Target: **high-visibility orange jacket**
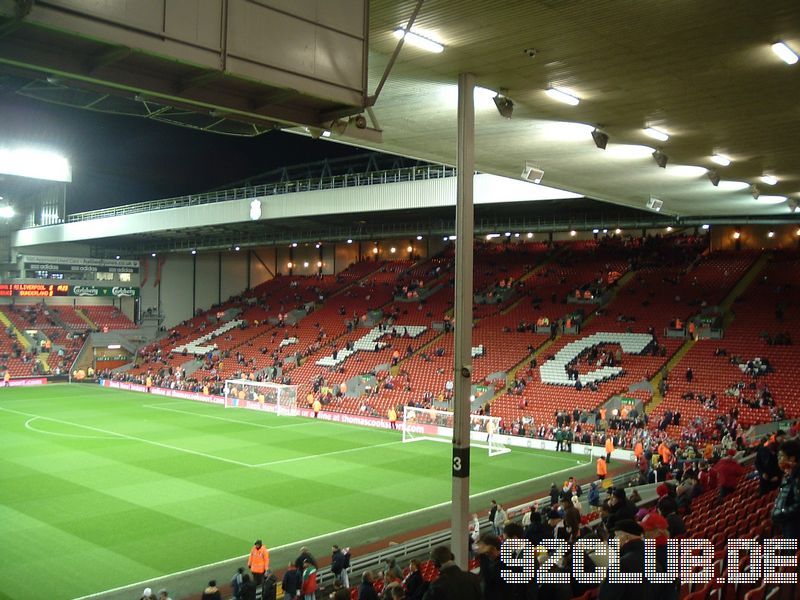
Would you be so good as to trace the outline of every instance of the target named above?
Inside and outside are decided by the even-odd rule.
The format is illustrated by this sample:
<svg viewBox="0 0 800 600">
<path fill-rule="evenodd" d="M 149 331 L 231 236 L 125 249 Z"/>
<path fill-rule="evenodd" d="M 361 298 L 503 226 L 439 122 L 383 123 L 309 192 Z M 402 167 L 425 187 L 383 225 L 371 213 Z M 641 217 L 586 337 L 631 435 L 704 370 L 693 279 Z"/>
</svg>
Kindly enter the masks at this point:
<svg viewBox="0 0 800 600">
<path fill-rule="evenodd" d="M 606 462 L 604 458 L 600 457 L 597 461 L 597 470 L 596 470 L 598 477 L 607 475 L 607 466 Z"/>
<path fill-rule="evenodd" d="M 612 440 L 610 437 L 606 439 L 605 444 L 605 448 L 606 454 L 611 454 L 614 450 L 614 445 Z"/>
<path fill-rule="evenodd" d="M 637 441 L 635 445 L 634 444 L 634 449 L 633 451 L 634 455 L 637 459 L 641 457 L 642 456 L 644 452 L 642 443 Z"/>
<path fill-rule="evenodd" d="M 248 563 L 248 568 L 254 573 L 264 574 L 269 568 L 269 551 L 263 544 L 259 549 L 254 545 L 250 552 Z"/>
</svg>

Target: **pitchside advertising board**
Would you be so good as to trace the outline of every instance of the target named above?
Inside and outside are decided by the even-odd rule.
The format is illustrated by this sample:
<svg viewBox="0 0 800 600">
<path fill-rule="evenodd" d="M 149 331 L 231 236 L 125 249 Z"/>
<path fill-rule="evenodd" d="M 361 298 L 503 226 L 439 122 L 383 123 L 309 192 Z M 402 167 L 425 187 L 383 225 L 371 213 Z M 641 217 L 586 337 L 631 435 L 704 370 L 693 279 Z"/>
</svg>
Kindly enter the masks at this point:
<svg viewBox="0 0 800 600">
<path fill-rule="evenodd" d="M 8 283 L 2 283 L 0 287 L 0 297 L 32 297 L 36 298 L 55 297 L 98 297 L 119 298 L 138 297 L 140 292 L 138 287 L 126 286 L 100 286 L 86 285 L 52 284 Z"/>
</svg>

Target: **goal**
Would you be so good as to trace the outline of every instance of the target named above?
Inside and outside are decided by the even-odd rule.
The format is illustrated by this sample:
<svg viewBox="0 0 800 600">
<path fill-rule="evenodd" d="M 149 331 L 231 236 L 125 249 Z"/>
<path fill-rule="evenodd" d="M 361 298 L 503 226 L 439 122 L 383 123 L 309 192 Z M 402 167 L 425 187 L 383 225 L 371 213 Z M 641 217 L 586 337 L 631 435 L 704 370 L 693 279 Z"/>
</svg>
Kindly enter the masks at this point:
<svg viewBox="0 0 800 600">
<path fill-rule="evenodd" d="M 402 426 L 403 443 L 425 440 L 449 443 L 452 441 L 453 427 L 453 412 L 404 406 Z M 503 436 L 498 434 L 500 418 L 471 414 L 470 419 L 470 438 L 472 447 L 486 448 L 490 457 L 511 452 L 510 448 L 503 443 Z"/>
<path fill-rule="evenodd" d="M 224 407 L 235 407 L 265 410 L 273 410 L 279 415 L 295 416 L 297 412 L 297 386 L 266 382 L 258 382 L 241 379 L 225 380 L 224 393 Z"/>
</svg>

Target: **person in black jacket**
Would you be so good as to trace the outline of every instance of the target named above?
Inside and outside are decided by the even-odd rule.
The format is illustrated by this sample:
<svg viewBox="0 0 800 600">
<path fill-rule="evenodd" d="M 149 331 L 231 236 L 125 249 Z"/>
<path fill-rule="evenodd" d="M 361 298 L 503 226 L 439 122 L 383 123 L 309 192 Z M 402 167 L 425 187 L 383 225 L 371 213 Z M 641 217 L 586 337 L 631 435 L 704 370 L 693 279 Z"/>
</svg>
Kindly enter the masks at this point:
<svg viewBox="0 0 800 600">
<path fill-rule="evenodd" d="M 379 597 L 374 588 L 374 574 L 370 571 L 365 571 L 362 576 L 362 581 L 358 589 L 358 600 L 379 600 Z"/>
<path fill-rule="evenodd" d="M 420 568 L 420 564 L 418 560 L 412 559 L 409 564 L 409 572 L 403 581 L 403 585 L 406 591 L 406 600 L 421 600 L 427 588 L 428 584 L 424 580 Z"/>
<path fill-rule="evenodd" d="M 316 568 L 318 568 L 317 562 L 306 546 L 303 546 L 298 557 L 297 558 L 294 563 L 298 571 L 302 572 L 304 564 L 307 561 Z"/>
<path fill-rule="evenodd" d="M 549 493 L 550 497 L 550 506 L 555 508 L 558 504 L 560 495 L 560 491 L 556 484 L 552 483 Z"/>
<path fill-rule="evenodd" d="M 432 549 L 431 558 L 439 570 L 439 577 L 431 583 L 422 600 L 482 600 L 480 580 L 476 575 L 462 570 L 455 564 L 453 555 L 449 547 L 441 546 Z"/>
<path fill-rule="evenodd" d="M 620 573 L 642 574 L 642 578 L 640 583 L 610 583 L 607 578 L 600 584 L 598 600 L 639 600 L 651 598 L 660 598 L 658 586 L 650 583 L 643 577 L 645 570 L 643 530 L 640 525 L 633 520 L 623 519 L 616 522 L 615 537 L 619 542 L 619 549 L 620 553 L 619 566 Z"/>
<path fill-rule="evenodd" d="M 347 569 L 349 566 L 350 555 L 349 548 L 345 548 L 343 552 L 338 545 L 333 545 L 332 548 L 331 571 L 335 577 L 345 588 L 349 588 L 349 579 Z"/>
<path fill-rule="evenodd" d="M 609 502 L 610 514 L 608 518 L 608 529 L 615 530 L 616 523 L 623 520 L 633 520 L 637 511 L 636 505 L 629 501 L 623 488 L 615 488 Z"/>
<path fill-rule="evenodd" d="M 778 465 L 777 450 L 781 443 L 781 436 L 782 432 L 776 432 L 775 441 L 766 440 L 757 448 L 755 463 L 755 468 L 759 475 L 759 491 L 761 496 L 778 487 L 781 481 L 782 473 Z"/>
<path fill-rule="evenodd" d="M 781 445 L 778 454 L 778 463 L 784 475 L 774 506 L 772 514 L 773 524 L 783 538 L 800 538 L 800 443 L 795 440 L 789 440 Z"/>
<path fill-rule="evenodd" d="M 287 570 L 284 574 L 282 581 L 282 588 L 285 595 L 289 593 L 292 597 L 297 596 L 301 588 L 301 584 L 302 580 L 301 575 L 301 571 L 299 571 L 294 563 L 290 563 Z"/>
</svg>

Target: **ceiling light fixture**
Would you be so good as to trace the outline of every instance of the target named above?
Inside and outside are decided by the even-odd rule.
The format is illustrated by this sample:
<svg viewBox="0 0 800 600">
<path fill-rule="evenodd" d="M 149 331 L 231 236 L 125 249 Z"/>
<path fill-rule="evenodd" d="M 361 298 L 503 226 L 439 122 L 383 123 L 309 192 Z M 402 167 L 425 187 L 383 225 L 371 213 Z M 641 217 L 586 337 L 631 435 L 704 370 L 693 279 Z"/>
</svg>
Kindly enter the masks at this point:
<svg viewBox="0 0 800 600">
<path fill-rule="evenodd" d="M 197 253 L 196 249 L 192 249 L 191 252 L 192 255 L 196 255 Z M 119 258 L 118 256 L 117 258 Z"/>
<path fill-rule="evenodd" d="M 234 248 L 234 249 L 236 252 L 240 251 L 240 246 L 238 245 L 237 244 Z"/>
<path fill-rule="evenodd" d="M 616 228 L 615 230 L 615 234 L 619 234 L 623 231 L 619 228 Z"/>
<path fill-rule="evenodd" d="M 667 133 L 655 128 L 649 127 L 644 129 L 644 133 L 648 136 L 652 138 L 660 141 L 665 142 L 669 139 L 669 135 Z"/>
<path fill-rule="evenodd" d="M 405 42 L 413 46 L 426 51 L 434 53 L 441 53 L 444 49 L 444 45 L 429 38 L 402 28 L 398 28 L 393 33 L 396 39 L 405 39 Z"/>
<path fill-rule="evenodd" d="M 499 92 L 493 97 L 493 101 L 500 115 L 504 118 L 511 119 L 513 113 L 514 105 L 513 101 L 506 96 L 507 90 L 501 88 Z"/>
<path fill-rule="evenodd" d="M 528 232 L 530 233 L 527 233 L 527 238 L 529 239 L 533 238 L 534 234 L 532 232 Z"/>
<path fill-rule="evenodd" d="M 716 170 L 709 170 L 708 169 L 707 176 L 711 182 L 715 187 L 719 186 L 720 182 L 720 177 Z"/>
<path fill-rule="evenodd" d="M 667 226 L 666 229 L 667 232 L 671 232 L 673 231 L 673 227 L 671 226 Z"/>
<path fill-rule="evenodd" d="M 669 159 L 667 155 L 661 151 L 657 149 L 651 154 L 656 163 L 660 168 L 665 168 L 667 164 Z"/>
<path fill-rule="evenodd" d="M 550 87 L 545 92 L 551 99 L 570 105 L 575 106 L 580 103 L 580 98 L 570 93 L 554 87 Z"/>
<path fill-rule="evenodd" d="M 417 234 L 416 239 L 419 241 L 423 239 L 423 236 L 422 235 L 418 235 Z"/>
<path fill-rule="evenodd" d="M 709 230 L 710 226 L 709 224 L 703 224 L 702 227 L 703 230 Z"/>
<path fill-rule="evenodd" d="M 724 167 L 730 165 L 731 159 L 725 155 L 719 154 L 715 154 L 710 157 L 711 161 L 719 165 Z"/>
<path fill-rule="evenodd" d="M 595 144 L 597 148 L 605 150 L 609 140 L 609 135 L 597 129 L 594 129 L 591 134 Z"/>
<path fill-rule="evenodd" d="M 304 260 L 303 265 L 304 268 L 308 268 L 309 266 L 309 262 Z"/>
<path fill-rule="evenodd" d="M 783 42 L 775 42 L 771 47 L 774 53 L 785 62 L 790 65 L 792 65 L 798 62 L 798 54 Z"/>
<path fill-rule="evenodd" d="M 733 239 L 737 240 L 740 239 L 741 235 L 741 231 L 737 230 L 733 233 Z"/>
<path fill-rule="evenodd" d="M 353 240 L 351 239 L 347 239 L 347 244 L 352 244 L 353 242 Z"/>
<path fill-rule="evenodd" d="M 771 230 L 767 233 L 768 238 L 774 238 L 775 234 L 775 232 Z"/>
<path fill-rule="evenodd" d="M 778 182 L 778 180 L 775 176 L 771 175 L 763 175 L 760 179 L 763 183 L 767 185 L 772 186 L 776 185 Z"/>
<path fill-rule="evenodd" d="M 707 173 L 707 169 L 703 167 L 690 165 L 673 165 L 668 172 L 672 176 L 691 178 L 700 177 Z"/>
<path fill-rule="evenodd" d="M 571 230 L 570 232 L 570 236 L 573 237 L 575 237 L 577 234 L 576 230 Z"/>
<path fill-rule="evenodd" d="M 157 255 L 154 251 L 152 254 L 151 252 L 151 257 L 156 257 Z"/>
<path fill-rule="evenodd" d="M 0 218 L 9 219 L 13 218 L 16 214 L 12 206 L 8 205 L 0 207 Z"/>
</svg>

